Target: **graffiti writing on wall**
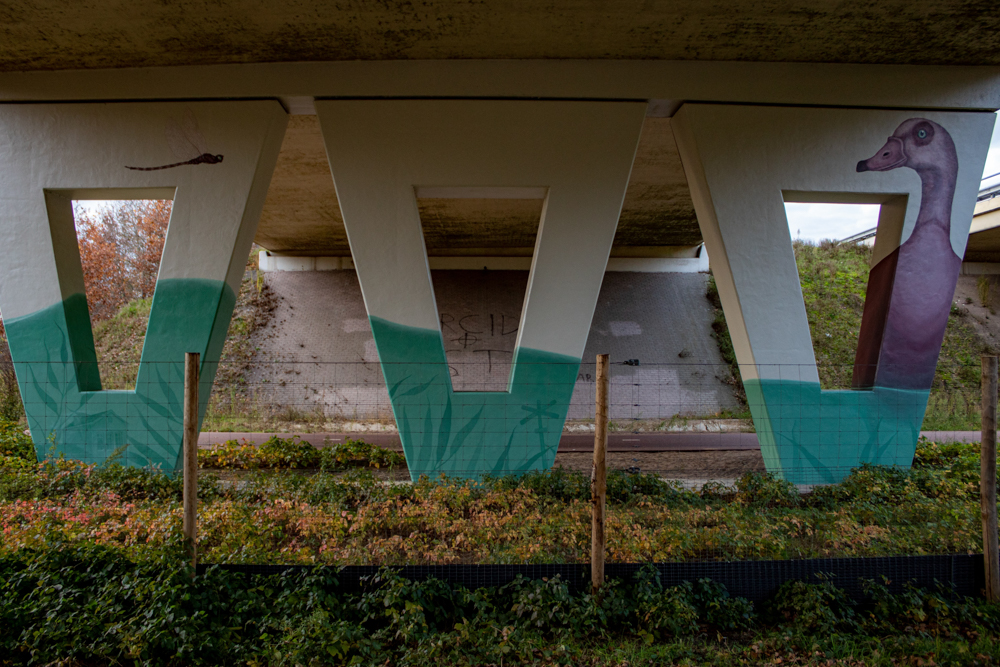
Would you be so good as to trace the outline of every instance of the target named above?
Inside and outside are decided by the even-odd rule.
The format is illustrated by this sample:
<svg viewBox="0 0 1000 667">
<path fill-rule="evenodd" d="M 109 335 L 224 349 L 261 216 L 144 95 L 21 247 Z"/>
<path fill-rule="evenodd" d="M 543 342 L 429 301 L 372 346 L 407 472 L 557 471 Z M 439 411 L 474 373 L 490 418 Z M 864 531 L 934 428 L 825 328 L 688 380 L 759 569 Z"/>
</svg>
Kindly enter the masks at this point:
<svg viewBox="0 0 1000 667">
<path fill-rule="evenodd" d="M 478 313 L 461 313 L 441 312 L 439 319 L 453 385 L 457 391 L 504 391 L 509 377 L 518 330 L 519 318 L 502 312 Z"/>
</svg>

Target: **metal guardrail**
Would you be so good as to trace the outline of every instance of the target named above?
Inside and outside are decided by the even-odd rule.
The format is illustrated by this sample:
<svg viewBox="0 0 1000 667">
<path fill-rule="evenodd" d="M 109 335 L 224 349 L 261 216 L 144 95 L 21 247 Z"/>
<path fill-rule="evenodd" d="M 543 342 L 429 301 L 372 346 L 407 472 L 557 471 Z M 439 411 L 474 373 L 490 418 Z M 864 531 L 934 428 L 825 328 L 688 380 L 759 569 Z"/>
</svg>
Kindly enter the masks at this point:
<svg viewBox="0 0 1000 667">
<path fill-rule="evenodd" d="M 877 232 L 877 227 L 876 227 L 858 233 L 849 237 L 847 237 L 837 242 L 839 245 L 852 243 L 856 243 L 875 237 Z"/>
</svg>

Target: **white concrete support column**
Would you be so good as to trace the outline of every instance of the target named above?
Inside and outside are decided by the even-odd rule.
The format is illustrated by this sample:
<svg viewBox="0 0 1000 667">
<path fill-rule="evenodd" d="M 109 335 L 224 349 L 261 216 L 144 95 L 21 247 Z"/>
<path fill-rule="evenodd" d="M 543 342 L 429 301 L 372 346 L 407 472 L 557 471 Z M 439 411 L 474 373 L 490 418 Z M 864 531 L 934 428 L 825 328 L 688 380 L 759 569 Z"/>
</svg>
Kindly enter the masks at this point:
<svg viewBox="0 0 1000 667">
<path fill-rule="evenodd" d="M 86 461 L 99 461 L 125 445 L 124 462 L 176 468 L 181 444 L 181 406 L 184 352 L 202 354 L 202 415 L 206 405 L 237 292 L 288 118 L 277 101 L 234 102 L 7 105 L 0 107 L 0 304 L 31 431 L 40 454 L 46 454 L 52 438 L 59 453 Z M 135 391 L 101 391 L 71 205 L 73 199 L 138 199 L 143 198 L 174 199 Z"/>
<path fill-rule="evenodd" d="M 552 464 L 612 243 L 645 112 L 645 103 L 595 102 L 455 101 L 317 101 L 316 105 L 358 276 L 412 475 L 443 472 L 468 476 L 546 468 Z M 452 392 L 416 200 L 416 188 L 450 189 L 476 188 L 477 195 L 504 188 L 543 188 L 546 194 L 525 298 L 508 392 Z"/>
<path fill-rule="evenodd" d="M 784 206 L 785 201 L 882 203 L 876 254 L 902 257 L 909 237 L 919 238 L 932 201 L 920 191 L 926 161 L 958 185 L 937 224 L 944 232 L 939 246 L 919 246 L 907 269 L 893 267 L 885 292 L 869 289 L 868 302 L 880 296 L 892 304 L 882 321 L 887 326 L 909 298 L 911 312 L 924 304 L 925 329 L 939 327 L 938 350 L 944 326 L 934 318 L 941 307 L 930 295 L 907 296 L 924 274 L 963 253 L 993 123 L 994 114 L 698 105 L 684 105 L 674 118 L 673 127 L 712 264 L 768 469 L 802 483 L 835 481 L 861 462 L 910 465 L 929 390 L 886 381 L 867 391 L 821 391 Z M 909 349 L 898 336 L 882 345 L 880 374 L 893 347 Z M 898 142 L 904 152 L 890 160 L 879 156 Z M 952 142 L 957 156 L 957 171 L 944 156 Z M 953 292 L 958 263 L 951 278 L 944 275 L 935 284 L 950 281 Z M 951 296 L 948 291 L 945 320 Z"/>
</svg>

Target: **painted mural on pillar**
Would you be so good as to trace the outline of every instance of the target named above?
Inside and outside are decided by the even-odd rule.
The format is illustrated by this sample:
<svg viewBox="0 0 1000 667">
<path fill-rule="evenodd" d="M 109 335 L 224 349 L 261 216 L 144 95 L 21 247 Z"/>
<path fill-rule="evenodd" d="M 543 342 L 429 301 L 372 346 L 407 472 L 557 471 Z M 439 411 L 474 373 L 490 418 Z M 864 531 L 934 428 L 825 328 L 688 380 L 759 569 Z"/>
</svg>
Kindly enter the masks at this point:
<svg viewBox="0 0 1000 667">
<path fill-rule="evenodd" d="M 409 470 L 414 477 L 444 473 L 465 476 L 544 470 L 553 464 L 581 362 L 580 358 L 520 347 L 515 350 L 509 389 L 503 392 L 453 391 L 441 331 L 405 326 L 370 315 L 370 320 L 401 440 L 405 448 Z"/>
<path fill-rule="evenodd" d="M 116 452 L 123 463 L 171 470 L 177 467 L 182 436 L 183 360 L 185 352 L 199 351 L 203 360 L 200 385 L 200 415 L 204 415 L 235 301 L 233 289 L 220 280 L 170 279 L 157 282 L 134 391 L 101 389 L 86 297 L 81 293 L 73 294 L 61 303 L 4 322 L 27 418 L 39 458 L 47 457 L 50 446 L 66 457 L 99 464 Z"/>
<path fill-rule="evenodd" d="M 357 274 L 411 476 L 447 474 L 465 477 L 544 470 L 553 464 L 584 351 L 645 114 L 645 104 L 487 100 L 319 100 L 316 105 Z M 546 191 L 533 258 L 517 328 L 511 372 L 504 391 L 456 391 L 452 381 L 439 314 L 423 238 L 416 189 L 421 183 L 461 191 L 473 186 L 499 193 L 526 185 Z"/>
<path fill-rule="evenodd" d="M 958 172 L 958 159 L 954 142 L 945 128 L 930 120 L 915 118 L 904 121 L 875 155 L 857 163 L 856 172 L 886 171 L 904 167 L 914 170 L 921 179 L 920 209 L 911 236 L 871 268 L 855 362 L 852 391 L 821 391 L 819 383 L 764 379 L 747 382 L 747 392 L 768 469 L 798 483 L 837 482 L 851 468 L 862 463 L 910 467 L 925 411 L 961 265 L 951 243 L 952 209 Z"/>
<path fill-rule="evenodd" d="M 277 101 L 244 102 L 9 105 L 0 110 L 0 306 L 30 430 L 39 458 L 54 454 L 99 464 L 115 453 L 122 464 L 177 469 L 181 455 L 184 353 L 201 353 L 200 416 L 204 414 L 262 204 L 288 119 Z M 134 391 L 102 390 L 73 215 L 74 199 L 174 199 Z M 160 137 L 181 114 L 195 131 L 200 123 L 228 160 L 191 160 L 187 164 L 215 164 L 207 177 L 200 169 L 123 169 L 124 164 L 170 165 L 172 147 Z M 59 147 L 57 151 L 39 149 L 39 145 Z"/>
<path fill-rule="evenodd" d="M 921 201 L 915 228 L 908 239 L 871 269 L 854 371 L 854 388 L 864 389 L 875 386 L 914 390 L 930 390 L 962 261 L 951 245 L 951 215 L 958 171 L 958 158 L 952 138 L 943 127 L 929 120 L 916 118 L 905 121 L 874 156 L 857 164 L 857 172 L 884 171 L 905 167 L 917 172 L 921 180 Z"/>
<path fill-rule="evenodd" d="M 200 129 L 196 117 L 189 108 L 184 115 L 183 121 L 179 122 L 175 119 L 170 119 L 167 124 L 166 134 L 167 142 L 170 148 L 178 162 L 154 167 L 147 167 L 125 166 L 126 169 L 137 171 L 156 171 L 188 165 L 209 164 L 220 164 L 225 157 L 220 154 L 212 154 L 207 149 L 207 143 Z"/>
</svg>

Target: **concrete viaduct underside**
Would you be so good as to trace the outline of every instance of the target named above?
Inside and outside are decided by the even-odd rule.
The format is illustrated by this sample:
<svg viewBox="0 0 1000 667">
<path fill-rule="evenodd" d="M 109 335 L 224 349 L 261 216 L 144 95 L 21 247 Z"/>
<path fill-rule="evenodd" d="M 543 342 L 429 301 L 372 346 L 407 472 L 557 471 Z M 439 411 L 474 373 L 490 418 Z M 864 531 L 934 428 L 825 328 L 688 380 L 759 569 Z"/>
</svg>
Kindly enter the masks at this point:
<svg viewBox="0 0 1000 667">
<path fill-rule="evenodd" d="M 0 12 L 0 303 L 33 436 L 42 448 L 54 432 L 66 454 L 95 461 L 128 444 L 128 463 L 178 465 L 181 407 L 176 391 L 183 351 L 200 351 L 209 388 L 252 241 L 279 256 L 335 258 L 355 273 L 411 472 L 472 475 L 549 467 L 569 408 L 606 270 L 636 270 L 634 260 L 695 260 L 707 248 L 768 469 L 798 482 L 833 481 L 860 462 L 910 464 L 948 311 L 965 248 L 1000 93 L 1000 18 L 986 2 L 875 2 L 856 7 L 782 2 L 583 3 L 392 3 L 350 7 L 274 1 L 170 4 L 144 1 L 100 8 L 61 1 L 8 3 Z M 175 199 L 135 392 L 101 392 L 72 216 L 71 200 L 142 197 Z M 881 212 L 852 391 L 821 391 L 783 206 L 785 202 L 879 203 Z M 430 269 L 464 267 L 461 258 L 520 260 L 527 278 L 505 391 L 454 391 Z M 178 125 L 197 128 L 207 146 L 178 165 L 164 139 Z"/>
</svg>

